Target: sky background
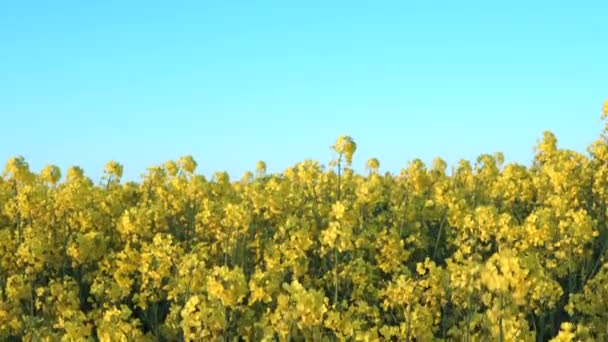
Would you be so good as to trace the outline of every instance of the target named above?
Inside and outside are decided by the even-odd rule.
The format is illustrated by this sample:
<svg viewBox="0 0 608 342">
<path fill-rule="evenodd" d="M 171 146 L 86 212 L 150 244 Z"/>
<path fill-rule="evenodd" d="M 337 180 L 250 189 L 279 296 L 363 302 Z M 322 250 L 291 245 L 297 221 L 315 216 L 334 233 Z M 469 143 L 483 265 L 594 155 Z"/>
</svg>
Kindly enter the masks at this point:
<svg viewBox="0 0 608 342">
<path fill-rule="evenodd" d="M 350 134 L 359 145 L 353 164 L 361 172 L 368 157 L 378 157 L 382 171 L 397 172 L 415 157 L 429 163 L 438 155 L 452 165 L 462 158 L 472 160 L 482 153 L 504 152 L 507 161 L 530 164 L 534 145 L 545 129 L 556 133 L 560 146 L 582 152 L 601 133 L 600 106 L 608 96 L 608 2 L 512 1 L 507 2 L 429 1 L 71 1 L 1 1 L 0 6 L 0 164 L 15 155 L 23 155 L 35 172 L 51 162 L 64 170 L 71 165 L 80 165 L 97 182 L 106 161 L 117 160 L 125 166 L 125 178 L 136 181 L 146 168 L 191 153 L 199 165 L 198 172 L 207 175 L 223 169 L 236 178 L 255 167 L 256 160 L 265 160 L 273 173 L 310 157 L 325 164 L 333 157 L 330 147 L 340 134 Z"/>
</svg>

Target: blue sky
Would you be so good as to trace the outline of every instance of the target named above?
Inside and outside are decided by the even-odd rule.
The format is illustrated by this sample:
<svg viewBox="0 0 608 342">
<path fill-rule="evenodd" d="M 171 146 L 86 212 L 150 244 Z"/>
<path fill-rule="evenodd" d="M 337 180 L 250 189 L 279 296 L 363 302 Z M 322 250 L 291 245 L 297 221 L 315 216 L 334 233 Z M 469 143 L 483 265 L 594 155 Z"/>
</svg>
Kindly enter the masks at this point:
<svg viewBox="0 0 608 342">
<path fill-rule="evenodd" d="M 271 171 L 280 171 L 308 157 L 326 163 L 333 157 L 329 147 L 341 133 L 351 134 L 359 147 L 353 163 L 361 171 L 367 157 L 379 157 L 382 171 L 397 172 L 415 157 L 429 162 L 437 155 L 454 165 L 460 158 L 473 159 L 481 153 L 504 152 L 507 160 L 528 164 L 533 156 L 532 149 L 544 129 L 554 131 L 561 146 L 581 151 L 599 135 L 602 125 L 599 119 L 602 102 L 608 97 L 608 2 L 512 1 L 507 2 L 423 1 L 194 1 L 190 2 L 118 1 L 4 1 L 0 5 L 0 163 L 15 155 L 24 155 L 35 171 L 52 162 L 62 167 L 79 164 L 96 181 L 108 160 L 123 162 L 127 179 L 137 179 L 146 168 L 191 153 L 199 163 L 199 172 L 208 175 L 217 170 L 227 170 L 234 178 L 255 167 L 256 160 L 265 160 Z"/>
</svg>

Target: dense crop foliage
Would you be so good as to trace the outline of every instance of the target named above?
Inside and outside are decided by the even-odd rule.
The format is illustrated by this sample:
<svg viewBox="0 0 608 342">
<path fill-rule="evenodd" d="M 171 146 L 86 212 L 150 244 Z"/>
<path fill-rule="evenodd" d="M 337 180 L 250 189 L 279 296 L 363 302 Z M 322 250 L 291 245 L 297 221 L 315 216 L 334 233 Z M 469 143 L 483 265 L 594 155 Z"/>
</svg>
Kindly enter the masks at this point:
<svg viewBox="0 0 608 342">
<path fill-rule="evenodd" d="M 195 173 L 197 163 L 189 156 L 151 168 L 139 183 L 121 182 L 122 166 L 114 161 L 107 164 L 102 182 L 97 186 L 77 167 L 70 168 L 62 182 L 60 169 L 52 165 L 35 174 L 21 157 L 9 160 L 0 181 L 0 340 L 124 341 L 129 340 L 329 340 L 374 341 L 378 340 L 539 341 L 606 340 L 608 336 L 608 216 L 608 146 L 605 134 L 589 147 L 587 155 L 558 148 L 555 136 L 548 132 L 539 140 L 533 165 L 504 164 L 502 154 L 482 155 L 473 163 L 462 161 L 448 173 L 446 163 L 437 158 L 430 167 L 415 159 L 399 175 L 379 174 L 379 160 L 369 159 L 366 175 L 356 174 L 350 167 L 357 146 L 349 136 L 340 137 L 333 147 L 337 158 L 326 168 L 314 161 L 304 161 L 278 174 L 267 174 L 263 161 L 238 181 L 230 181 L 226 173 L 217 173 L 209 180 Z"/>
</svg>

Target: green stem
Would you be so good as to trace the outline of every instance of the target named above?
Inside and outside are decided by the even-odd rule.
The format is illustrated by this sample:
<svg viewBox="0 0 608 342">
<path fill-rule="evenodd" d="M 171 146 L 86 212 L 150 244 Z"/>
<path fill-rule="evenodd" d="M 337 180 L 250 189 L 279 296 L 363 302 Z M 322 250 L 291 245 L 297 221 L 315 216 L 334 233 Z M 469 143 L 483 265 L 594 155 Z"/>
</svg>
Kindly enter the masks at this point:
<svg viewBox="0 0 608 342">
<path fill-rule="evenodd" d="M 440 224 L 440 225 L 437 237 L 434 248 L 432 258 L 432 260 L 435 260 L 437 251 L 438 249 L 441 236 L 441 235 L 445 221 L 447 217 L 447 216 L 448 215 L 444 216 Z"/>
<path fill-rule="evenodd" d="M 334 302 L 337 307 L 338 304 L 338 277 L 338 252 L 336 247 L 334 247 L 334 280 L 335 284 L 334 295 Z"/>
<path fill-rule="evenodd" d="M 412 304 L 408 305 L 406 316 L 407 321 L 406 340 L 407 341 L 409 342 L 411 339 L 411 305 Z"/>
<path fill-rule="evenodd" d="M 499 319 L 499 340 L 500 342 L 504 342 L 503 320 L 504 310 L 503 311 L 504 302 L 504 297 L 505 296 L 501 295 L 501 300 L 500 315 L 501 315 Z"/>
</svg>

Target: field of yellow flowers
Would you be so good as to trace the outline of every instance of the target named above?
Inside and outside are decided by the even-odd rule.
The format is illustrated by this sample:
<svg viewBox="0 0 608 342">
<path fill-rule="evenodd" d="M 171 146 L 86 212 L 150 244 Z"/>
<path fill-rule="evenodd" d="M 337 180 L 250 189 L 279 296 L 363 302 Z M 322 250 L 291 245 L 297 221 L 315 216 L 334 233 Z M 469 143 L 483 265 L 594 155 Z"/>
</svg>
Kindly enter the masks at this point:
<svg viewBox="0 0 608 342">
<path fill-rule="evenodd" d="M 238 180 L 230 180 L 226 173 L 216 173 L 210 180 L 195 173 L 197 163 L 189 156 L 150 169 L 140 182 L 121 182 L 122 166 L 114 161 L 107 164 L 101 184 L 94 184 L 77 166 L 68 169 L 63 180 L 56 165 L 33 174 L 23 157 L 10 158 L 0 179 L 0 340 L 57 341 L 375 341 L 602 341 L 608 339 L 608 140 L 605 133 L 589 146 L 587 155 L 558 147 L 555 135 L 545 131 L 536 148 L 532 165 L 505 164 L 501 154 L 481 155 L 475 162 L 462 161 L 449 172 L 445 162 L 438 158 L 429 166 L 415 159 L 399 175 L 379 174 L 379 160 L 369 159 L 365 174 L 355 173 L 350 166 L 357 146 L 349 136 L 341 136 L 333 147 L 336 158 L 326 167 L 314 161 L 304 161 L 278 174 L 267 174 L 264 162 Z"/>
</svg>

